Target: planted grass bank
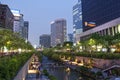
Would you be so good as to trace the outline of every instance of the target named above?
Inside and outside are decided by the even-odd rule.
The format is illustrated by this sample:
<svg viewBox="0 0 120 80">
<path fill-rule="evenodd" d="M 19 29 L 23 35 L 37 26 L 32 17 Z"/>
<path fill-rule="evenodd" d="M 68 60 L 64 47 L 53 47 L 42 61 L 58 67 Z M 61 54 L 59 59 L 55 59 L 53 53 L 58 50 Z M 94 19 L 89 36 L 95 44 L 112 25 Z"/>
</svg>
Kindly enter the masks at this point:
<svg viewBox="0 0 120 80">
<path fill-rule="evenodd" d="M 55 60 L 59 61 L 64 60 L 68 60 L 74 62 L 76 62 L 78 65 L 80 63 L 84 65 L 85 66 L 92 67 L 96 67 L 101 69 L 105 69 L 110 67 L 114 65 L 120 65 L 120 54 L 118 53 L 104 53 L 100 52 L 102 53 L 98 52 L 100 53 L 96 52 L 97 53 L 93 52 L 95 53 L 81 52 L 74 53 L 68 52 L 55 52 L 51 50 L 46 50 L 42 53 L 45 53 L 43 54 Z"/>
<path fill-rule="evenodd" d="M 120 54 L 118 53 L 109 53 L 105 52 L 107 53 L 103 52 L 90 52 L 92 53 L 88 52 L 55 52 L 54 50 L 50 49 L 45 49 L 43 52 L 44 54 L 50 57 L 55 54 L 57 54 L 61 56 L 67 56 L 65 57 L 70 56 L 75 56 L 88 57 L 96 58 L 103 59 L 120 59 Z"/>
<path fill-rule="evenodd" d="M 23 53 L 10 56 L 1 57 L 0 60 L 0 80 L 13 80 L 13 79 L 16 75 L 19 70 L 30 57 L 32 56 L 33 52 L 28 52 L 30 53 Z"/>
</svg>

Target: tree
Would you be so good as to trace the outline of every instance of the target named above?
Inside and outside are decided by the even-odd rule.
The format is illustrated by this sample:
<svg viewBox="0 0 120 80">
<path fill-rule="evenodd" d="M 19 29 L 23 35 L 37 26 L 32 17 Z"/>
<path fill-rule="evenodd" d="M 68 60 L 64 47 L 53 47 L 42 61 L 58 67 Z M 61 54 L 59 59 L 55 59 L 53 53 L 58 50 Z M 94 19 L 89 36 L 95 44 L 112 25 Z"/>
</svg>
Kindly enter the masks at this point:
<svg viewBox="0 0 120 80">
<path fill-rule="evenodd" d="M 97 51 L 97 46 L 99 46 L 99 45 L 103 45 L 104 43 L 103 43 L 104 41 L 101 35 L 97 33 L 94 33 L 90 36 L 90 41 L 89 41 L 89 44 L 91 44 L 91 46 L 95 46 L 95 50 Z M 91 43 L 90 43 L 91 42 Z"/>
<path fill-rule="evenodd" d="M 68 44 L 71 48 L 73 46 L 73 42 L 67 41 L 63 43 L 63 46 L 68 46 Z"/>
<path fill-rule="evenodd" d="M 105 35 L 104 37 L 103 35 L 104 45 L 107 49 L 107 52 L 110 52 L 111 45 L 113 45 L 113 43 L 114 37 L 110 35 Z"/>
<path fill-rule="evenodd" d="M 67 41 L 63 43 L 63 47 L 67 49 L 70 49 L 71 51 L 73 44 L 73 42 Z"/>
<path fill-rule="evenodd" d="M 0 48 L 4 47 L 4 46 L 8 47 L 6 48 L 10 50 L 11 49 L 18 49 L 19 48 L 24 49 L 28 48 L 29 49 L 33 49 L 32 45 L 28 42 L 26 44 L 26 41 L 22 38 L 20 37 L 18 33 L 15 33 L 9 30 L 3 29 L 4 30 L 0 30 Z"/>
</svg>

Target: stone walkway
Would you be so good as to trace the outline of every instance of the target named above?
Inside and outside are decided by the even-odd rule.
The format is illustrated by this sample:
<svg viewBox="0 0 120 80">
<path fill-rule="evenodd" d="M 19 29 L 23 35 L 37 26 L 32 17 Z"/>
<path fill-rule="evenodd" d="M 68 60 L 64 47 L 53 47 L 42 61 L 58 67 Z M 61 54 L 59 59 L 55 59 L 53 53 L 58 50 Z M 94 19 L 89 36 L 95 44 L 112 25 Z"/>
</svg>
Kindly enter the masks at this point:
<svg viewBox="0 0 120 80">
<path fill-rule="evenodd" d="M 44 76 L 41 72 L 43 71 L 40 70 L 41 66 L 40 61 L 39 63 L 39 58 L 36 56 L 34 56 L 30 64 L 29 63 L 29 68 L 28 73 L 26 77 L 26 80 L 49 80 L 47 76 Z"/>
</svg>

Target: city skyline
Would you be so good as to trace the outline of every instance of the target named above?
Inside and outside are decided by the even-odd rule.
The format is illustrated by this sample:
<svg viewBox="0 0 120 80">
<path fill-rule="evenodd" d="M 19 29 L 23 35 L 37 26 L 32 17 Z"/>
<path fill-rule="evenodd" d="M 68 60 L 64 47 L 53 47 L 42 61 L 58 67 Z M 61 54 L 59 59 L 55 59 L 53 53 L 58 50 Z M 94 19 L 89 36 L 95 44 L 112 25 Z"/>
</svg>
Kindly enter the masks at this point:
<svg viewBox="0 0 120 80">
<path fill-rule="evenodd" d="M 62 0 L 58 1 L 54 0 L 50 1 L 43 0 L 45 1 L 33 1 L 33 0 L 28 2 L 27 0 L 26 1 L 22 1 L 16 0 L 18 1 L 12 0 L 1 0 L 2 5 L 3 4 L 7 4 L 10 8 L 11 9 L 15 9 L 20 10 L 20 11 L 24 16 L 24 20 L 30 21 L 29 22 L 29 40 L 32 44 L 33 45 L 38 45 L 39 41 L 39 36 L 43 34 L 50 34 L 50 22 L 56 19 L 61 18 L 65 18 L 67 21 L 67 31 L 68 33 L 72 33 L 73 31 L 73 24 L 72 11 L 72 7 L 73 7 L 75 3 L 76 5 L 77 0 L 65 1 Z"/>
</svg>

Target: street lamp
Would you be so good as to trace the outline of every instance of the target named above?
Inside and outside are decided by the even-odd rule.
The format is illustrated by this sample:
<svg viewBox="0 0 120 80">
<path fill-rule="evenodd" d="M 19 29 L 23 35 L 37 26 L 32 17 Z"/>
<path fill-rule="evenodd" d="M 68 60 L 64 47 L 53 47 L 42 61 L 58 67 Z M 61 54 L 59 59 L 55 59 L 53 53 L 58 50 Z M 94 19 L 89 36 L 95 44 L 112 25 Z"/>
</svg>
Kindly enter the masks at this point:
<svg viewBox="0 0 120 80">
<path fill-rule="evenodd" d="M 116 49 L 115 48 L 111 48 L 111 52 L 115 52 Z"/>
<path fill-rule="evenodd" d="M 107 52 L 107 48 L 102 48 L 103 53 L 104 52 Z"/>
<path fill-rule="evenodd" d="M 20 54 L 22 50 L 21 49 L 20 47 L 18 50 L 18 51 Z"/>
<path fill-rule="evenodd" d="M 5 53 L 9 51 L 8 50 L 6 46 L 4 46 L 4 51 Z"/>
</svg>

